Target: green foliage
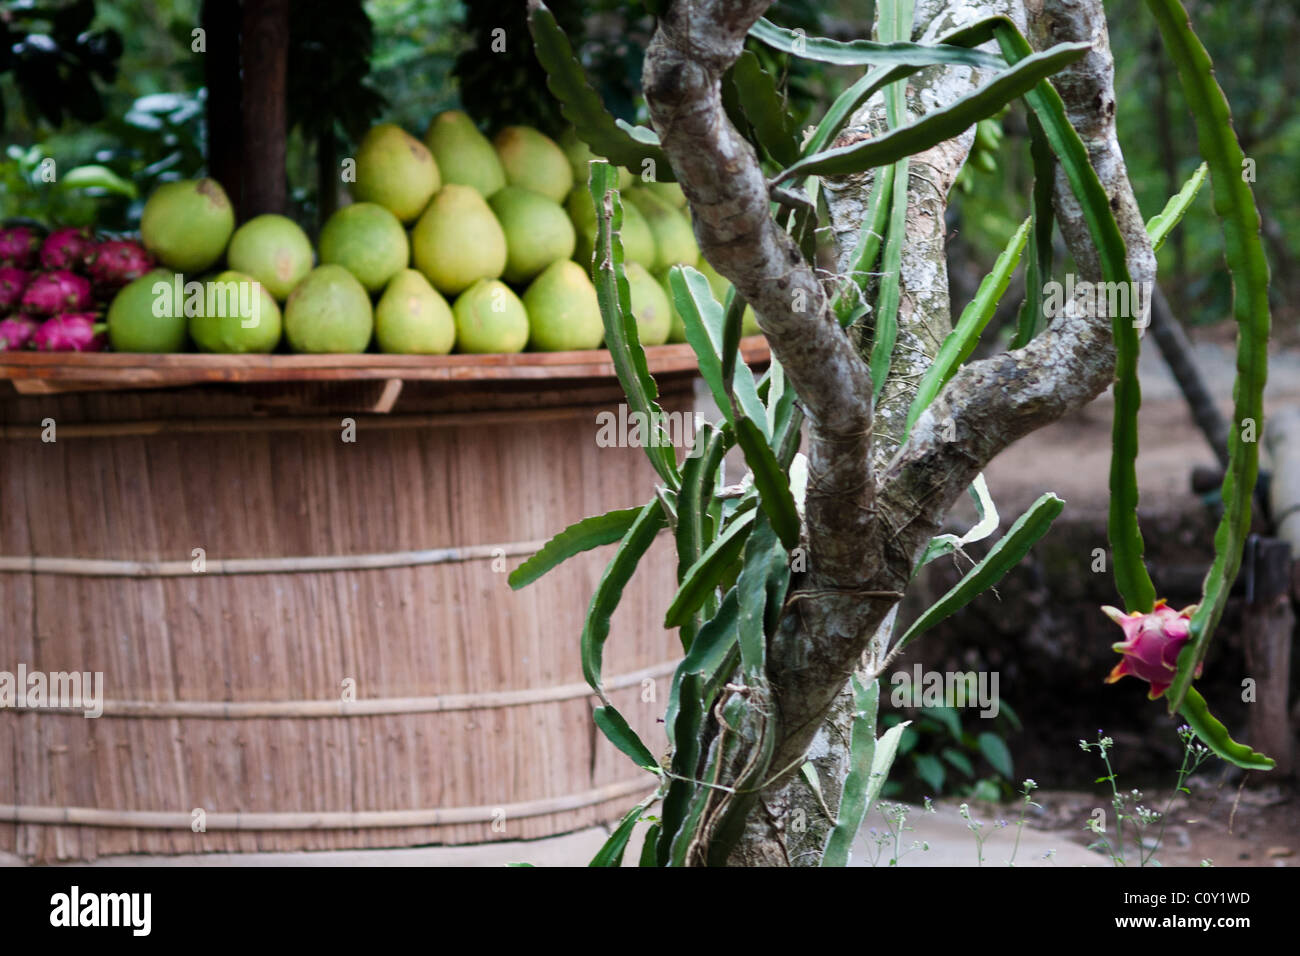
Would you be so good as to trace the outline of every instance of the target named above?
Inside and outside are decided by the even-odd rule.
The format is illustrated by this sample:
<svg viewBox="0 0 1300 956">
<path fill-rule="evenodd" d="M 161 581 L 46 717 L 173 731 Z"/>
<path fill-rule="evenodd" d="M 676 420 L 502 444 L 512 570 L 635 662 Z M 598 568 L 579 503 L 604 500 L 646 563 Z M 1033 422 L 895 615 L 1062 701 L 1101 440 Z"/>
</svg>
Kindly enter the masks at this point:
<svg viewBox="0 0 1300 956">
<path fill-rule="evenodd" d="M 909 685 L 889 689 L 891 701 L 898 695 L 904 698 L 904 710 L 889 710 L 880 720 L 886 728 L 899 730 L 898 758 L 907 769 L 907 776 L 885 783 L 884 794 L 893 797 L 936 797 L 947 794 L 975 800 L 997 801 L 1011 795 L 1014 785 L 1014 762 L 1005 739 L 1022 729 L 1019 718 L 1004 698 L 1000 699 L 997 717 L 977 719 L 978 731 L 967 730 L 958 707 L 943 705 L 922 706 L 922 689 Z"/>
</svg>

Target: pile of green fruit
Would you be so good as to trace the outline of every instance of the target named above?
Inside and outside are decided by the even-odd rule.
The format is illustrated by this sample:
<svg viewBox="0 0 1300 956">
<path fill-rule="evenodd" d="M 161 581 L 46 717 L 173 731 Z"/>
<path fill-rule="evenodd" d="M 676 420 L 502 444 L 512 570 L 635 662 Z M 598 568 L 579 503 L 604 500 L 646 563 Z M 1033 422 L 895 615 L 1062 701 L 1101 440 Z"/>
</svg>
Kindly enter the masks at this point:
<svg viewBox="0 0 1300 956">
<path fill-rule="evenodd" d="M 359 146 L 350 187 L 354 202 L 336 211 L 323 226 L 315 249 L 299 225 L 280 215 L 260 215 L 235 229 L 233 210 L 220 185 L 210 179 L 168 183 L 148 199 L 140 224 L 143 244 L 161 265 L 120 291 L 107 316 L 110 343 L 120 351 L 173 351 L 187 339 L 204 352 L 267 353 L 282 346 L 301 353 L 358 353 L 370 350 L 408 354 L 489 353 L 594 349 L 603 345 L 604 332 L 590 269 L 597 217 L 586 185 L 592 153 L 570 130 L 558 143 L 528 126 L 505 126 L 490 142 L 464 113 L 452 110 L 435 116 L 422 142 L 392 123 L 372 127 Z M 684 341 L 684 328 L 667 289 L 667 271 L 676 264 L 698 266 L 722 298 L 728 284 L 700 258 L 683 195 L 676 184 L 641 182 L 622 169 L 623 239 L 632 306 L 643 345 Z M 749 311 L 745 333 L 758 331 Z"/>
</svg>

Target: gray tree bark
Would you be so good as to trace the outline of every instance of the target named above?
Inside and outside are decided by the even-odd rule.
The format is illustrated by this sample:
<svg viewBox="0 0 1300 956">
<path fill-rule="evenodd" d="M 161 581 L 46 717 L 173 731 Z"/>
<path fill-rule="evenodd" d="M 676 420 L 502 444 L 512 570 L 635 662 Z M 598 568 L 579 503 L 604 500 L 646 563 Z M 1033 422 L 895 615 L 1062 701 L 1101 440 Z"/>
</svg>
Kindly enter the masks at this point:
<svg viewBox="0 0 1300 956">
<path fill-rule="evenodd" d="M 1025 348 L 967 365 L 953 378 L 900 447 L 903 421 L 918 381 L 950 327 L 944 222 L 948 191 L 973 141 L 973 130 L 913 158 L 908 184 L 908 226 L 902 266 L 898 340 L 889 379 L 873 415 L 868 365 L 831 311 L 823 283 L 771 216 L 766 182 L 753 149 L 730 124 L 722 105 L 719 80 L 739 54 L 747 31 L 768 6 L 768 0 L 675 0 L 661 19 L 646 55 L 643 82 L 652 121 L 691 207 L 701 251 L 749 303 L 801 400 L 808 422 L 809 489 L 804 509 L 808 571 L 794 576 L 786 612 L 769 649 L 765 686 L 732 690 L 734 725 L 709 744 L 721 758 L 722 782 L 734 788 L 713 802 L 689 862 L 740 865 L 817 865 L 832 821 L 796 771 L 805 758 L 813 761 L 831 812 L 839 805 L 852 717 L 846 686 L 856 670 L 873 679 L 882 667 L 899 598 L 910 580 L 913 564 L 953 503 L 989 460 L 1010 443 L 1093 399 L 1113 378 L 1114 354 L 1109 319 L 1069 311 Z M 999 13 L 1028 28 L 1036 47 L 1080 39 L 1093 43 L 1091 53 L 1058 76 L 1057 84 L 1110 198 L 1127 245 L 1133 280 L 1154 279 L 1155 263 L 1114 136 L 1113 70 L 1100 0 L 917 0 L 912 37 L 932 42 L 966 24 Z M 907 103 L 913 118 L 949 104 L 982 79 L 966 67 L 926 69 L 908 81 Z M 869 175 L 825 183 L 833 230 L 844 250 L 858 233 L 870 187 Z M 1102 278 L 1081 211 L 1061 174 L 1055 186 L 1060 228 L 1085 280 Z M 861 110 L 846 133 L 879 124 L 882 107 L 878 100 Z M 748 778 L 761 741 L 773 747 L 767 774 L 757 782 Z"/>
</svg>

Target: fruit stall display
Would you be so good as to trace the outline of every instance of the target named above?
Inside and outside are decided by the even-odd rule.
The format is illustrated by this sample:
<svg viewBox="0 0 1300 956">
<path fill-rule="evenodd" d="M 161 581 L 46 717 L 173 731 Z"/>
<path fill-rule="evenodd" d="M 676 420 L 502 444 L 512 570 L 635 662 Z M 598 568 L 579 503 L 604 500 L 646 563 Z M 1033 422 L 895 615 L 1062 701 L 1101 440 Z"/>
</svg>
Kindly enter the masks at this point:
<svg viewBox="0 0 1300 956">
<path fill-rule="evenodd" d="M 263 213 L 236 227 L 233 207 L 214 179 L 168 182 L 150 196 L 143 211 L 140 237 L 98 239 L 87 231 L 61 228 L 42 235 L 38 226 L 17 223 L 0 230 L 0 351 L 201 352 L 223 354 L 498 354 L 600 349 L 605 333 L 589 271 L 597 220 L 585 179 L 592 153 L 569 131 L 558 143 L 528 126 L 507 126 L 489 141 L 463 112 L 450 110 L 435 116 L 422 142 L 394 124 L 378 124 L 367 133 L 345 173 L 354 200 L 326 220 L 314 247 L 301 226 L 281 215 Z M 680 188 L 672 183 L 643 182 L 622 170 L 623 236 L 632 309 L 644 346 L 685 342 L 684 329 L 667 286 L 668 270 L 677 265 L 696 266 L 723 299 L 728 284 L 700 258 Z M 745 316 L 745 335 L 758 332 L 751 310 Z"/>
<path fill-rule="evenodd" d="M 589 593 L 609 558 L 604 548 L 584 553 L 522 592 L 509 588 L 506 575 L 562 525 L 644 500 L 655 480 L 631 434 L 600 444 L 598 417 L 626 401 L 606 350 L 589 270 L 596 216 L 585 187 L 587 152 L 573 139 L 510 126 L 488 140 L 459 112 L 435 119 L 423 142 L 392 125 L 375 126 L 357 151 L 352 197 L 312 239 L 290 218 L 260 214 L 237 226 L 223 190 L 213 179 L 167 183 L 149 197 L 138 238 L 9 222 L 0 235 L 0 658 L 43 670 L 104 673 L 103 716 L 34 708 L 0 721 L 0 746 L 23 772 L 0 776 L 0 849 L 34 861 L 87 860 L 110 854 L 345 849 L 538 838 L 616 819 L 647 779 L 593 731 L 590 693 L 576 651 Z M 696 363 L 663 286 L 668 268 L 693 264 L 726 290 L 699 257 L 678 189 L 624 176 L 624 235 L 632 306 L 664 413 L 691 422 L 698 406 Z M 606 691 L 642 739 L 662 747 L 661 700 L 681 646 L 660 624 L 675 581 L 675 555 L 667 539 L 654 544 L 650 570 L 628 584 L 605 656 Z M 756 367 L 768 358 L 764 339 L 742 338 L 741 355 Z"/>
</svg>

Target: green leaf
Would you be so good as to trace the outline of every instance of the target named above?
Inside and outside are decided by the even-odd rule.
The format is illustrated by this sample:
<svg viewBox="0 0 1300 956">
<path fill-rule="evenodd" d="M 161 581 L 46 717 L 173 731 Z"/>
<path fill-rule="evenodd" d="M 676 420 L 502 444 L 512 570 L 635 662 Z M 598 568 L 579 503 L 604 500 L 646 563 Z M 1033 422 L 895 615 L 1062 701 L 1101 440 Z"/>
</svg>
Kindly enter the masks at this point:
<svg viewBox="0 0 1300 956">
<path fill-rule="evenodd" d="M 931 754 L 917 754 L 914 758 L 915 768 L 918 774 L 935 793 L 941 793 L 946 777 L 946 772 L 940 760 Z"/>
<path fill-rule="evenodd" d="M 666 523 L 661 504 L 656 500 L 645 505 L 623 539 L 618 550 L 604 572 L 590 603 L 581 640 L 581 658 L 584 677 L 608 707 L 609 702 L 604 692 L 601 674 L 604 643 L 609 634 L 610 620 L 637 565 Z"/>
<path fill-rule="evenodd" d="M 1213 752 L 1226 761 L 1247 770 L 1272 770 L 1276 764 L 1274 759 L 1254 751 L 1249 747 L 1232 740 L 1223 724 L 1210 713 L 1204 699 L 1194 687 L 1189 686 L 1179 712 L 1199 739 Z"/>
<path fill-rule="evenodd" d="M 680 478 L 671 442 L 661 429 L 665 414 L 657 403 L 658 393 L 657 386 L 649 371 L 630 303 L 630 291 L 623 268 L 624 256 L 619 230 L 622 224 L 622 207 L 617 188 L 617 173 L 608 162 L 593 161 L 590 165 L 590 190 L 597 216 L 597 233 L 592 271 L 605 331 L 605 341 L 621 385 L 627 398 L 630 413 L 640 413 L 651 427 L 645 449 L 651 464 L 671 489 L 678 488 Z"/>
<path fill-rule="evenodd" d="M 658 867 L 657 852 L 657 847 L 660 834 L 662 830 L 661 824 L 655 823 L 647 828 L 638 863 L 638 867 Z"/>
<path fill-rule="evenodd" d="M 703 681 L 697 673 L 679 674 L 680 686 L 676 688 L 681 704 L 672 723 L 679 744 L 674 746 L 671 767 L 673 776 L 661 810 L 662 827 L 657 844 L 656 857 L 660 866 L 668 866 L 671 862 L 671 850 L 675 839 L 687 822 L 696 789 L 693 779 L 699 761 L 700 751 L 699 735 L 705 716 L 702 698 Z M 705 632 L 703 628 L 695 643 L 697 647 Z"/>
<path fill-rule="evenodd" d="M 855 675 L 851 679 L 855 710 L 850 739 L 849 770 L 844 782 L 837 817 L 822 855 L 821 867 L 846 867 L 850 858 L 852 844 L 866 815 L 868 790 L 876 742 L 875 737 L 880 686 L 878 679 L 865 688 Z"/>
<path fill-rule="evenodd" d="M 533 582 L 562 562 L 582 552 L 621 540 L 643 509 L 637 507 L 612 511 L 605 514 L 584 518 L 560 532 L 510 574 L 508 581 L 511 588 L 518 590 Z"/>
<path fill-rule="evenodd" d="M 997 259 L 992 270 L 981 283 L 974 297 L 963 311 L 953 331 L 947 336 L 921 381 L 908 413 L 903 436 L 905 440 L 916 421 L 956 372 L 960 365 L 973 351 L 1007 287 L 1018 264 L 1027 239 L 1031 222 L 1028 218 L 1019 227 Z"/>
<path fill-rule="evenodd" d="M 729 395 L 733 389 L 741 411 L 750 418 L 765 423 L 764 408 L 758 397 L 752 373 L 741 359 L 735 359 L 735 368 L 730 384 L 724 379 L 722 358 L 725 334 L 725 314 L 723 308 L 714 298 L 706 276 L 689 266 L 674 266 L 669 274 L 669 283 L 677 310 L 683 321 L 688 341 L 696 355 L 701 375 L 710 389 L 716 403 L 728 422 L 734 425 L 734 412 Z"/>
<path fill-rule="evenodd" d="M 735 63 L 733 70 L 733 80 L 743 111 L 763 149 L 779 164 L 784 165 L 794 162 L 799 156 L 798 128 L 793 116 L 771 75 L 764 70 L 757 56 L 751 51 L 743 51 Z"/>
<path fill-rule="evenodd" d="M 940 722 L 954 740 L 960 741 L 962 737 L 961 719 L 955 707 L 941 705 L 923 707 L 923 714 Z"/>
<path fill-rule="evenodd" d="M 678 513 L 675 528 L 675 540 L 677 555 L 677 574 L 679 583 L 713 539 L 714 524 L 708 510 L 712 500 L 715 477 L 729 443 L 713 425 L 706 423 L 696 435 L 695 444 L 682 466 L 682 483 L 677 496 Z M 681 633 L 684 650 L 690 650 L 699 621 L 692 621 L 682 626 Z"/>
<path fill-rule="evenodd" d="M 596 154 L 620 166 L 640 172 L 646 159 L 652 161 L 657 181 L 673 181 L 672 169 L 652 130 L 634 131 L 625 124 L 620 125 L 608 111 L 590 82 L 568 39 L 545 4 L 539 2 L 531 5 L 528 20 L 536 57 L 546 71 L 550 91 L 560 101 L 562 114 L 574 126 L 578 136 Z"/>
<path fill-rule="evenodd" d="M 978 121 L 996 113 L 1013 100 L 1029 92 L 1038 83 L 1084 55 L 1091 47 L 1087 44 L 1059 44 L 1044 52 L 1031 55 L 994 77 L 986 84 L 944 109 L 933 112 L 914 123 L 894 130 L 882 137 L 865 140 L 842 147 L 828 149 L 800 160 L 777 174 L 780 180 L 809 175 L 830 176 L 845 176 L 890 163 L 926 150 L 959 134 Z"/>
<path fill-rule="evenodd" d="M 57 181 L 56 189 L 99 189 L 109 193 L 133 199 L 138 198 L 138 191 L 134 183 L 124 179 L 108 167 L 100 165 L 84 165 L 73 168 L 62 175 Z"/>
<path fill-rule="evenodd" d="M 1037 116 L 1031 111 L 1028 115 L 1031 159 L 1034 175 L 1032 220 L 1034 237 L 1026 272 L 1025 298 L 1022 304 L 1015 333 L 1011 345 L 1012 349 L 1022 348 L 1050 323 L 1044 313 L 1043 287 L 1046 280 L 1051 277 L 1053 269 L 1052 235 L 1054 219 L 1053 199 L 1055 178 L 1055 159 L 1051 145 Z"/>
<path fill-rule="evenodd" d="M 742 569 L 735 588 L 738 604 L 738 641 L 743 672 L 748 683 L 756 684 L 766 679 L 766 617 L 770 579 L 784 570 L 788 577 L 788 560 L 769 522 L 761 518 L 755 522 L 754 528 L 747 541 Z"/>
<path fill-rule="evenodd" d="M 906 237 L 906 220 L 908 197 L 908 174 L 909 162 L 905 157 L 894 166 L 894 185 L 891 198 L 891 208 L 875 317 L 875 324 L 869 360 L 870 372 L 873 384 L 872 402 L 878 401 L 888 378 L 898 331 L 897 315 L 901 297 L 901 270 L 902 250 Z"/>
<path fill-rule="evenodd" d="M 985 731 L 979 734 L 977 740 L 980 751 L 985 758 L 1003 778 L 1010 779 L 1014 776 L 1014 768 L 1010 752 L 1003 740 L 994 733 Z"/>
<path fill-rule="evenodd" d="M 701 557 L 688 571 L 666 613 L 665 627 L 676 627 L 687 621 L 712 593 L 741 553 L 746 539 L 751 530 L 757 510 L 749 510 L 737 516 L 709 547 Z"/>
<path fill-rule="evenodd" d="M 897 647 L 899 651 L 922 634 L 966 605 L 977 596 L 995 584 L 1028 553 L 1031 547 L 1044 535 L 1063 508 L 1065 502 L 1048 492 L 1038 499 L 1012 526 L 1008 531 L 990 550 L 986 556 L 951 589 L 917 618 L 899 641 Z"/>
<path fill-rule="evenodd" d="M 1136 420 L 1141 401 L 1137 370 L 1139 339 L 1131 317 L 1116 315 L 1111 323 L 1117 352 L 1110 478 L 1110 509 L 1108 527 L 1116 584 L 1129 609 L 1149 611 L 1155 602 L 1155 590 L 1143 561 L 1143 541 L 1137 519 L 1138 490 L 1135 467 L 1138 439 Z M 1087 150 L 1065 114 L 1063 102 L 1053 86 L 1044 80 L 1024 96 L 1037 117 L 1078 201 L 1099 254 L 1103 280 L 1128 285 L 1130 281 L 1125 244 L 1113 214 L 1107 194 L 1091 164 Z M 1033 55 L 1030 46 L 1009 19 L 993 18 L 990 26 L 1008 62 L 1023 63 Z"/>
<path fill-rule="evenodd" d="M 622 863 L 627 844 L 642 814 L 654 799 L 654 795 L 636 806 L 627 814 L 590 863 L 589 867 L 620 867 Z"/>
<path fill-rule="evenodd" d="M 941 757 L 954 767 L 962 772 L 968 777 L 974 777 L 974 768 L 969 758 L 962 752 L 952 747 L 942 748 Z"/>
<path fill-rule="evenodd" d="M 1168 236 L 1181 220 L 1191 205 L 1208 175 L 1208 164 L 1203 162 L 1188 180 L 1179 192 L 1169 199 L 1162 211 L 1151 218 L 1145 226 L 1153 247 L 1153 251 L 1158 251 Z"/>
<path fill-rule="evenodd" d="M 985 477 L 981 471 L 968 488 L 968 492 L 972 498 L 979 517 L 978 522 L 963 535 L 941 534 L 931 538 L 914 571 L 938 558 L 952 553 L 960 549 L 965 545 L 985 539 L 997 530 L 1000 519 L 996 506 L 988 490 Z"/>
<path fill-rule="evenodd" d="M 622 752 L 633 760 L 638 767 L 659 773 L 660 769 L 658 761 L 628 724 L 621 714 L 613 706 L 605 705 L 594 709 L 593 716 L 595 723 L 608 739 Z"/>
<path fill-rule="evenodd" d="M 1224 509 L 1215 537 L 1215 557 L 1204 583 L 1204 596 L 1190 623 L 1191 637 L 1179 656 L 1178 670 L 1168 694 L 1170 712 L 1181 707 L 1227 601 L 1228 593 L 1240 567 L 1243 547 L 1251 526 L 1251 502 L 1258 475 L 1258 441 L 1243 441 L 1242 430 L 1248 420 L 1259 430 L 1263 424 L 1263 392 L 1267 374 L 1267 345 L 1270 328 L 1268 295 L 1269 269 L 1260 238 L 1260 219 L 1250 186 L 1244 177 L 1245 158 L 1233 128 L 1227 100 L 1215 79 L 1211 59 L 1191 28 L 1187 14 L 1178 0 L 1148 0 L 1166 47 L 1176 65 L 1186 99 L 1193 112 L 1200 151 L 1210 170 L 1214 210 L 1223 228 L 1225 258 L 1233 284 L 1233 315 L 1238 327 L 1237 368 L 1229 458 L 1221 493 Z"/>
<path fill-rule="evenodd" d="M 759 505 L 769 520 L 787 551 L 798 546 L 801 526 L 789 482 L 758 424 L 744 415 L 736 417 L 735 428 L 737 442 L 753 475 L 754 486 L 759 494 Z"/>
<path fill-rule="evenodd" d="M 892 207 L 891 199 L 897 166 L 892 164 L 877 170 L 858 238 L 850 258 L 848 276 L 857 289 L 865 290 L 878 257 L 888 218 Z M 835 300 L 835 311 L 843 326 L 851 324 L 865 306 L 856 296 L 848 295 L 841 289 Z"/>
<path fill-rule="evenodd" d="M 765 18 L 761 18 L 750 30 L 750 36 L 776 50 L 819 62 L 851 66 L 874 65 L 963 65 L 986 69 L 1001 69 L 1004 64 L 995 56 L 968 48 L 941 44 L 929 45 L 906 42 L 883 42 L 860 40 L 846 42 L 817 37 L 807 37 L 802 33 L 780 27 Z"/>
</svg>

